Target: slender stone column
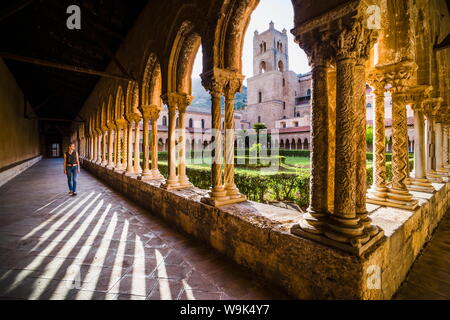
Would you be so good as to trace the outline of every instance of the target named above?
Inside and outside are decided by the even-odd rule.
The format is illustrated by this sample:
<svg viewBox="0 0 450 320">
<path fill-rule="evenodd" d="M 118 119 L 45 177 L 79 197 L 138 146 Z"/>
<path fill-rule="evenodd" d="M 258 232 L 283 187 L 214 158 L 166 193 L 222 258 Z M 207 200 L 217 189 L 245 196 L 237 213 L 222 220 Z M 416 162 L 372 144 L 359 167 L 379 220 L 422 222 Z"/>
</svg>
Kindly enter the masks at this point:
<svg viewBox="0 0 450 320">
<path fill-rule="evenodd" d="M 450 169 L 449 164 L 449 156 L 448 151 L 449 153 L 448 144 L 448 128 L 449 130 L 448 124 L 444 124 L 443 129 L 443 160 L 444 162 L 443 167 L 447 169 Z"/>
<path fill-rule="evenodd" d="M 152 138 L 151 149 L 152 147 L 151 156 L 151 172 L 153 179 L 163 179 L 163 177 L 160 173 L 158 167 L 158 133 L 157 120 L 159 116 L 160 111 L 162 108 L 158 106 L 157 113 L 153 115 L 151 119 L 152 129 Z"/>
<path fill-rule="evenodd" d="M 336 129 L 336 72 L 335 68 L 328 67 L 328 81 L 327 85 L 328 95 L 327 121 L 328 125 L 327 127 L 328 131 L 327 133 L 328 137 L 327 142 L 328 147 L 327 160 L 328 169 L 327 172 L 327 193 L 326 197 L 327 203 L 327 210 L 330 214 L 334 212 L 334 185 L 335 163 L 335 143 L 336 139 L 335 135 Z"/>
<path fill-rule="evenodd" d="M 119 121 L 116 121 L 115 141 L 115 150 L 114 154 L 115 170 L 122 170 L 121 155 L 121 146 L 122 148 L 121 139 L 121 126 Z"/>
<path fill-rule="evenodd" d="M 178 105 L 179 122 L 178 127 L 179 125 L 178 132 L 179 132 L 178 139 L 178 161 L 179 161 L 178 165 L 179 185 L 182 187 L 193 187 L 189 180 L 186 174 L 186 123 L 185 125 L 186 110 L 188 106 L 191 102 L 192 98 L 186 96 Z"/>
<path fill-rule="evenodd" d="M 357 120 L 356 115 L 354 87 L 355 85 L 355 70 L 356 60 L 354 56 L 342 52 L 342 55 L 338 54 L 336 65 L 337 86 L 336 93 L 336 157 L 335 180 L 335 191 L 334 214 L 329 217 L 328 230 L 324 231 L 326 236 L 336 241 L 348 243 L 352 243 L 355 246 L 360 246 L 369 240 L 369 235 L 364 232 L 364 228 L 356 214 L 356 156 L 357 149 L 356 138 Z"/>
<path fill-rule="evenodd" d="M 143 142 L 144 164 L 144 168 L 141 179 L 144 180 L 149 180 L 162 179 L 163 177 L 160 173 L 158 169 L 158 145 L 157 147 L 158 139 L 158 134 L 157 121 L 162 107 L 157 105 L 146 105 L 142 107 L 141 112 L 143 116 Z M 149 127 L 149 121 L 151 121 L 152 128 L 151 155 L 151 171 L 149 166 L 150 162 L 150 158 Z"/>
<path fill-rule="evenodd" d="M 385 106 L 384 102 L 385 98 L 385 84 L 382 73 L 376 72 L 372 73 L 369 82 L 374 86 L 375 106 L 373 109 L 373 118 L 374 146 L 373 173 L 373 183 L 367 195 L 368 202 L 372 203 L 372 199 L 378 202 L 385 202 L 387 196 L 386 177 L 386 158 L 385 154 L 386 150 L 385 135 Z"/>
<path fill-rule="evenodd" d="M 214 153 L 211 166 L 211 190 L 208 197 L 204 197 L 201 201 L 214 206 L 218 206 L 226 204 L 230 200 L 224 187 L 222 176 L 223 153 L 222 128 L 220 101 L 225 86 L 227 82 L 226 76 L 224 74 L 224 70 L 215 69 L 207 73 L 201 75 L 203 86 L 210 92 L 212 101 L 212 108 L 211 112 L 212 120 L 212 137 L 213 141 L 212 146 L 214 149 Z"/>
<path fill-rule="evenodd" d="M 127 121 L 123 119 L 121 129 L 122 129 L 121 154 L 121 163 L 122 163 L 121 167 L 124 172 L 127 168 L 128 152 L 128 136 Z"/>
<path fill-rule="evenodd" d="M 436 172 L 435 153 L 435 115 L 440 104 L 440 102 L 433 98 L 423 101 L 424 113 L 426 120 L 426 173 L 427 179 L 433 182 L 443 182 L 442 178 L 443 177 Z"/>
<path fill-rule="evenodd" d="M 355 200 L 356 214 L 364 228 L 364 231 L 371 236 L 375 235 L 379 232 L 378 227 L 372 225 L 372 221 L 368 214 L 366 206 L 367 182 L 367 173 L 366 156 L 367 152 L 366 135 L 366 78 L 365 61 L 369 58 L 364 54 L 364 50 L 360 50 L 361 56 L 357 57 L 355 69 L 355 93 L 356 137 L 356 198 Z"/>
<path fill-rule="evenodd" d="M 414 114 L 414 135 L 415 139 L 414 152 L 414 177 L 411 181 L 411 185 L 408 186 L 409 189 L 418 191 L 427 192 L 434 192 L 435 190 L 431 183 L 427 178 L 426 173 L 426 153 L 425 130 L 425 117 L 424 119 L 423 109 L 421 104 L 417 104 L 413 106 Z"/>
<path fill-rule="evenodd" d="M 147 177 L 151 175 L 151 172 L 149 166 L 149 116 L 144 110 L 142 111 L 143 117 L 143 165 L 142 178 Z"/>
<path fill-rule="evenodd" d="M 97 146 L 96 144 L 97 152 L 97 158 L 95 162 L 95 163 L 100 165 L 102 161 L 102 137 L 103 139 L 102 133 L 100 128 L 98 128 L 97 131 Z"/>
<path fill-rule="evenodd" d="M 115 162 L 113 158 L 114 148 L 115 133 L 114 132 L 114 126 L 111 122 L 108 126 L 109 131 L 108 132 L 108 161 L 107 168 L 112 169 L 114 168 L 115 164 Z"/>
<path fill-rule="evenodd" d="M 362 215 L 367 220 L 366 197 L 367 187 L 366 176 L 367 178 L 366 169 L 366 155 L 367 151 L 366 138 L 366 81 L 364 59 L 358 59 L 355 68 L 355 85 L 354 89 L 355 99 L 355 120 L 357 125 L 356 136 L 356 211 L 357 215 Z M 370 225 L 370 220 L 367 224 Z"/>
<path fill-rule="evenodd" d="M 435 148 L 436 156 L 435 154 L 436 162 L 436 172 L 440 175 L 446 177 L 448 176 L 448 170 L 444 168 L 444 160 L 443 162 L 444 155 L 444 151 L 443 144 L 444 146 L 443 127 L 442 120 L 439 116 L 437 119 L 438 119 L 435 124 Z"/>
<path fill-rule="evenodd" d="M 328 209 L 327 194 L 328 178 L 327 173 L 328 151 L 327 147 L 330 133 L 326 130 L 328 123 L 328 68 L 326 59 L 322 56 L 316 55 L 314 60 L 311 60 L 312 72 L 312 85 L 313 89 L 312 96 L 311 143 L 312 150 L 311 155 L 310 194 L 310 204 L 308 211 L 305 215 L 305 223 L 300 224 L 301 229 L 313 233 L 323 233 L 324 220 L 327 214 Z"/>
<path fill-rule="evenodd" d="M 108 128 L 105 126 L 106 127 L 102 127 L 102 160 L 101 164 L 102 166 L 106 166 L 108 162 L 107 159 L 107 152 L 108 154 L 107 147 L 107 139 L 109 139 L 109 137 L 107 137 Z"/>
<path fill-rule="evenodd" d="M 94 163 L 97 162 L 98 158 L 98 139 L 99 141 L 98 133 L 95 128 L 94 134 L 93 145 L 93 160 L 92 160 Z"/>
<path fill-rule="evenodd" d="M 225 88 L 225 153 L 224 176 L 224 187 L 230 200 L 234 200 L 234 203 L 246 201 L 247 200 L 246 196 L 242 195 L 235 184 L 234 177 L 234 132 L 235 128 L 234 121 L 234 97 L 236 92 L 241 90 L 243 78 L 243 76 L 237 75 L 235 77 L 230 79 L 227 86 Z"/>
<path fill-rule="evenodd" d="M 134 171 L 133 162 L 132 152 L 133 124 L 133 116 L 129 116 L 128 119 L 126 129 L 126 138 L 127 136 L 126 143 L 127 147 L 126 148 L 126 157 L 127 161 L 126 172 L 127 175 L 131 175 L 135 173 Z"/>
<path fill-rule="evenodd" d="M 168 189 L 177 189 L 179 186 L 179 181 L 176 170 L 176 112 L 178 105 L 178 100 L 176 94 L 169 93 L 161 97 L 167 106 L 169 115 L 168 138 L 169 142 L 168 149 L 168 177 L 165 183 L 161 187 Z"/>
<path fill-rule="evenodd" d="M 138 174 L 142 173 L 142 169 L 140 165 L 140 147 L 139 149 L 140 143 L 140 118 L 137 114 L 134 119 L 135 126 L 134 129 L 134 171 L 137 175 Z"/>
</svg>

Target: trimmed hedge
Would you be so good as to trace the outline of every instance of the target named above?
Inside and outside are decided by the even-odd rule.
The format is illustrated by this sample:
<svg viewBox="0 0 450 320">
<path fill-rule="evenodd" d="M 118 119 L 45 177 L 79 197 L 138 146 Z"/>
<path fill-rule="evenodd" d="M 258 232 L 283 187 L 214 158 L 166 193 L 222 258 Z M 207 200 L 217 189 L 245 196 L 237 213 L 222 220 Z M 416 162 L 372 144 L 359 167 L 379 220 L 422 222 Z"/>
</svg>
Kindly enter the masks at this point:
<svg viewBox="0 0 450 320">
<path fill-rule="evenodd" d="M 310 188 L 309 181 L 310 172 L 305 170 L 297 174 L 290 174 L 282 173 L 270 175 L 235 173 L 235 182 L 241 193 L 247 195 L 248 199 L 259 202 L 274 201 L 293 201 L 301 207 L 306 208 L 309 204 L 309 192 Z M 196 187 L 203 189 L 209 189 L 211 182 L 211 174 L 210 169 L 196 169 L 187 167 L 186 172 L 189 179 Z M 373 170 L 372 166 L 367 166 L 367 186 L 370 187 L 373 181 Z M 386 162 L 387 179 L 389 182 L 392 178 L 392 171 L 391 162 Z M 167 177 L 167 165 L 159 164 L 160 173 Z M 409 159 L 409 170 L 413 170 L 413 160 Z"/>
</svg>

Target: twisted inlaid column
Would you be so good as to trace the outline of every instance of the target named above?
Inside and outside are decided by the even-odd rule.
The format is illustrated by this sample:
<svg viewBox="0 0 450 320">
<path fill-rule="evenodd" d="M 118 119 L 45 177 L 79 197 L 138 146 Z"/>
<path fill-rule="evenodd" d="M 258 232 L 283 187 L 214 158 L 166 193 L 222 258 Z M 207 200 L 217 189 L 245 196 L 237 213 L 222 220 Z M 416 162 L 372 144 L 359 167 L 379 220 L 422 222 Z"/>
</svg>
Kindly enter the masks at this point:
<svg viewBox="0 0 450 320">
<path fill-rule="evenodd" d="M 240 193 L 235 183 L 234 176 L 234 142 L 235 138 L 234 109 L 234 97 L 236 92 L 240 90 L 242 82 L 242 77 L 235 76 L 237 77 L 230 79 L 224 91 L 225 95 L 225 148 L 224 152 L 225 156 L 224 173 L 224 186 L 228 197 L 235 202 L 245 201 L 246 197 Z"/>
<path fill-rule="evenodd" d="M 123 120 L 122 129 L 122 147 L 121 145 L 122 150 L 121 154 L 122 162 L 122 168 L 123 170 L 127 170 L 128 166 L 128 122 L 125 120 Z"/>
<path fill-rule="evenodd" d="M 368 193 L 368 200 L 385 201 L 387 196 L 386 175 L 386 158 L 385 154 L 386 150 L 385 125 L 385 103 L 384 105 L 385 95 L 384 83 L 385 82 L 373 79 L 372 84 L 374 86 L 375 106 L 373 109 L 373 116 L 374 148 L 373 171 L 373 183 Z"/>
<path fill-rule="evenodd" d="M 360 222 L 364 227 L 364 231 L 372 236 L 376 235 L 379 232 L 378 227 L 372 225 L 372 221 L 368 214 L 366 206 L 367 182 L 367 173 L 366 156 L 367 152 L 366 135 L 366 82 L 365 59 L 361 56 L 357 61 L 355 68 L 355 92 L 356 138 L 356 198 L 355 200 L 356 214 Z"/>
<path fill-rule="evenodd" d="M 143 171 L 140 165 L 140 147 L 139 149 L 140 143 L 140 116 L 136 115 L 134 119 L 135 126 L 134 127 L 134 150 L 133 154 L 134 156 L 134 173 L 139 174 Z"/>
<path fill-rule="evenodd" d="M 126 174 L 134 174 L 133 160 L 132 153 L 132 147 L 133 127 L 133 118 L 129 116 L 126 127 L 125 132 L 126 130 L 126 153 L 125 151 L 127 161 L 126 170 Z"/>
<path fill-rule="evenodd" d="M 406 99 L 406 88 L 401 86 L 393 87 L 392 98 L 392 183 L 389 189 L 387 201 L 400 207 L 413 210 L 417 207 L 418 203 L 413 197 L 406 187 L 406 180 L 409 175 L 409 167 L 407 122 Z"/>
<path fill-rule="evenodd" d="M 115 139 L 115 147 L 114 156 L 115 170 L 122 170 L 121 157 L 121 146 L 122 148 L 121 139 L 121 127 L 118 121 L 116 121 L 116 128 L 114 137 Z"/>
</svg>

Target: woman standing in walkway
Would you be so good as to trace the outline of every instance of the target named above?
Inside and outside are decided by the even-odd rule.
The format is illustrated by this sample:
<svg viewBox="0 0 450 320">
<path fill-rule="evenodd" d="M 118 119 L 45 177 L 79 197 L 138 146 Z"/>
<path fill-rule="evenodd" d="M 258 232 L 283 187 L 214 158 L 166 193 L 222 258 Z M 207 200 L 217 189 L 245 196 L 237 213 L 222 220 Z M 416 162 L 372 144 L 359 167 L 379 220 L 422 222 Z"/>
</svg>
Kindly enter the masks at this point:
<svg viewBox="0 0 450 320">
<path fill-rule="evenodd" d="M 68 147 L 66 152 L 64 154 L 64 172 L 67 176 L 69 189 L 69 194 L 73 195 L 77 195 L 76 191 L 77 183 L 77 174 L 80 173 L 80 166 L 78 154 L 75 149 L 75 144 L 71 143 Z"/>
</svg>

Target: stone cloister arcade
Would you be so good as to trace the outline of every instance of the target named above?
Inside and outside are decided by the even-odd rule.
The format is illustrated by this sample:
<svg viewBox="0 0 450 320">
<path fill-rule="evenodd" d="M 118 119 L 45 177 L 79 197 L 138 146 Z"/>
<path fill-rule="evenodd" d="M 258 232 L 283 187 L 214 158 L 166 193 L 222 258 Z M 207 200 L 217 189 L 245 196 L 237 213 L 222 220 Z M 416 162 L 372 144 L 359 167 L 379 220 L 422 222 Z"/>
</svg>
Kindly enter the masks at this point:
<svg viewBox="0 0 450 320">
<path fill-rule="evenodd" d="M 73 127 L 72 140 L 77 142 L 84 166 L 150 208 L 190 234 L 206 241 L 215 248 L 273 281 L 279 281 L 292 294 L 300 298 L 322 297 L 390 298 L 399 286 L 424 243 L 449 206 L 447 191 L 450 172 L 449 141 L 450 116 L 449 105 L 449 81 L 450 49 L 437 49 L 437 45 L 450 32 L 450 21 L 444 0 L 414 1 L 407 0 L 351 1 L 338 0 L 314 4 L 309 1 L 293 0 L 295 27 L 291 31 L 300 47 L 306 52 L 312 69 L 313 89 L 312 93 L 310 207 L 304 216 L 272 212 L 269 206 L 247 202 L 234 183 L 234 94 L 241 89 L 243 80 L 241 60 L 243 39 L 252 11 L 258 5 L 258 0 L 228 1 L 197 1 L 191 0 L 172 7 L 154 1 L 147 6 L 116 55 L 135 78 L 129 81 L 101 79 L 80 113 L 88 121 Z M 215 160 L 211 168 L 211 188 L 209 192 L 196 190 L 186 175 L 186 139 L 186 112 L 191 102 L 191 77 L 193 62 L 200 44 L 203 49 L 202 83 L 212 96 L 212 130 L 222 133 L 214 135 Z M 366 82 L 375 92 L 373 185 L 366 188 Z M 158 141 L 157 122 L 164 103 L 169 109 L 168 176 L 165 180 L 158 170 Z M 388 180 L 387 172 L 384 105 L 385 92 L 392 94 L 392 177 Z M 414 171 L 409 171 L 406 105 L 414 109 Z M 372 264 L 380 267 L 383 280 L 381 291 L 366 287 L 367 271 Z M 222 128 L 220 98 L 225 96 L 225 120 Z M 140 158 L 140 147 L 143 151 L 143 167 Z M 113 63 L 107 70 L 117 71 Z"/>
</svg>

